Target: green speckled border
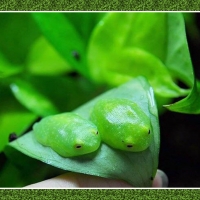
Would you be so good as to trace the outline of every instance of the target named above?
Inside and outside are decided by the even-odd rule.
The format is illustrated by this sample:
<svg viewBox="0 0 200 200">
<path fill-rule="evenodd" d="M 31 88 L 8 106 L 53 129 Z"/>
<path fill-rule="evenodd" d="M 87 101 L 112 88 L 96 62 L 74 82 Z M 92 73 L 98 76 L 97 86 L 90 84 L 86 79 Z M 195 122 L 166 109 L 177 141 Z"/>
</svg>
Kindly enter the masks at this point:
<svg viewBox="0 0 200 200">
<path fill-rule="evenodd" d="M 178 0 L 134 0 L 136 1 L 131 0 L 127 1 L 121 0 L 101 0 L 75 0 L 77 1 L 69 0 L 58 0 L 60 1 L 46 0 L 0 0 L 0 11 L 200 11 L 200 0 Z M 171 200 L 175 199 L 191 199 L 195 200 L 200 198 L 200 190 L 192 189 L 163 189 L 159 190 L 155 189 L 115 189 L 70 189 L 48 190 L 44 189 L 42 190 L 36 189 L 38 190 L 28 189 L 24 190 L 16 189 L 0 189 L 0 200 L 32 199 L 37 200 L 54 199 L 58 200 L 63 199 L 76 200 L 81 199 L 87 200 L 88 199 L 135 199 L 139 200 L 142 199 L 167 199 Z"/>
<path fill-rule="evenodd" d="M 57 1 L 53 0 L 0 0 L 0 11 L 196 11 L 200 10 L 200 0 L 156 0 L 109 0 L 75 0 L 77 1 L 71 0 L 61 0 Z"/>
<path fill-rule="evenodd" d="M 5 190 L 0 190 L 0 199 L 5 200 L 30 199 L 39 200 L 54 199 L 59 200 L 63 199 L 74 200 L 82 199 L 86 200 L 88 199 L 92 200 L 101 199 L 110 199 L 108 200 L 117 199 L 136 199 L 138 200 L 151 199 L 158 200 L 156 199 L 175 200 L 187 200 L 192 199 L 194 200 L 199 199 L 200 194 L 200 190 L 188 189 L 187 190 L 181 189 L 161 189 L 163 190 L 154 189 L 108 189 L 72 189 L 46 190 L 48 189 L 40 190 L 39 189 L 35 190 L 31 189 L 27 190 L 15 190 L 7 189 L 9 190 L 3 189 Z"/>
</svg>

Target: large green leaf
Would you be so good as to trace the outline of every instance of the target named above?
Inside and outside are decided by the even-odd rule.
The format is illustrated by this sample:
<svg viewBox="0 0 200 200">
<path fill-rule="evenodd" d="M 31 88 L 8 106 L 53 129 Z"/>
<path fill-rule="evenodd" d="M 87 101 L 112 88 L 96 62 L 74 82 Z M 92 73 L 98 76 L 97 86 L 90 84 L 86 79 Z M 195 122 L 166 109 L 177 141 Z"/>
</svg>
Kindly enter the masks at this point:
<svg viewBox="0 0 200 200">
<path fill-rule="evenodd" d="M 174 84 L 172 79 L 163 63 L 159 59 L 153 55 L 141 49 L 131 47 L 133 48 L 127 48 L 115 54 L 112 58 L 115 58 L 113 64 L 113 60 L 108 59 L 106 70 L 104 74 L 106 81 L 112 85 L 119 85 L 128 81 L 135 77 L 142 75 L 149 78 L 148 79 L 154 89 L 155 93 L 163 97 L 176 97 L 183 96 L 187 95 L 189 91 L 184 89 L 179 88 L 176 84 Z M 98 61 L 99 67 L 103 61 Z M 109 72 L 106 71 L 109 70 Z"/>
<path fill-rule="evenodd" d="M 63 57 L 65 59 L 66 59 L 69 64 L 81 73 L 85 75 L 87 75 L 87 71 L 85 61 L 85 46 L 83 41 L 70 21 L 65 17 L 63 13 L 33 13 L 32 15 L 42 31 L 46 37 L 55 48 Z"/>
<path fill-rule="evenodd" d="M 152 88 L 143 77 L 139 77 L 119 87 L 111 90 L 101 95 L 73 111 L 88 120 L 91 109 L 98 100 L 104 98 L 126 98 L 135 101 L 149 117 L 151 121 L 153 130 L 153 140 L 149 147 L 145 151 L 134 153 L 117 150 L 110 147 L 103 143 L 98 151 L 83 156 L 68 158 L 61 157 L 51 149 L 49 147 L 45 147 L 41 145 L 36 141 L 32 132 L 30 132 L 8 145 L 8 149 L 13 148 L 29 156 L 59 168 L 70 171 L 94 175 L 109 178 L 122 179 L 137 187 L 148 187 L 152 185 L 152 179 L 155 175 L 158 165 L 159 143 L 159 128 L 156 104 L 155 104 L 153 92 Z"/>
<path fill-rule="evenodd" d="M 166 47 L 168 44 L 168 26 L 167 22 L 174 19 L 168 19 L 168 15 L 165 13 L 108 13 L 105 18 L 103 18 L 94 30 L 89 43 L 88 54 L 88 63 L 91 75 L 94 80 L 101 83 L 107 83 L 115 86 L 124 83 L 132 77 L 136 77 L 139 75 L 145 76 L 153 87 L 156 94 L 166 97 L 175 97 L 188 94 L 188 91 L 179 88 L 173 81 L 165 65 L 165 60 L 169 53 Z M 168 65 L 170 66 L 169 60 Z"/>
<path fill-rule="evenodd" d="M 132 46 L 143 49 L 146 51 L 150 52 L 162 60 L 165 56 L 166 49 L 164 46 L 166 43 L 166 23 L 165 21 L 166 17 L 166 13 L 107 13 L 103 19 L 99 22 L 95 28 L 92 38 L 96 42 L 102 43 L 102 46 L 98 46 L 100 51 L 104 46 L 105 53 L 111 51 L 115 52 L 116 49 L 128 47 L 132 47 Z M 152 32 L 154 33 L 153 38 L 152 37 Z"/>
<path fill-rule="evenodd" d="M 168 13 L 167 16 L 167 34 L 168 38 L 167 47 L 167 51 L 165 63 L 168 69 L 172 72 L 174 77 L 180 80 L 184 83 L 191 87 L 193 84 L 193 80 L 194 76 L 193 72 L 193 68 L 192 64 L 188 47 L 185 29 L 185 26 L 183 17 L 181 13 Z"/>
</svg>

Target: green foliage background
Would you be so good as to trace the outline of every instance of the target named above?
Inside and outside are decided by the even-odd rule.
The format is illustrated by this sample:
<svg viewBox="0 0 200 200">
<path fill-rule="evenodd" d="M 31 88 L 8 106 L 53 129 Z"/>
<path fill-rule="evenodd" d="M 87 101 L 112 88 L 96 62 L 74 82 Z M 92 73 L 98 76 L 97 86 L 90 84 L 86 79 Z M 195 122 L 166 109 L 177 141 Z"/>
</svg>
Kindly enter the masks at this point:
<svg viewBox="0 0 200 200">
<path fill-rule="evenodd" d="M 188 48 L 184 25 L 184 20 L 180 13 L 169 13 L 151 14 L 141 13 L 137 14 L 115 13 L 111 14 L 99 13 L 0 13 L 0 19 L 1 35 L 0 40 L 1 88 L 1 136 L 0 149 L 3 150 L 5 146 L 14 147 L 14 151 L 7 150 L 7 154 L 11 161 L 15 162 L 15 166 L 9 161 L 4 164 L 1 169 L 0 179 L 3 180 L 3 186 L 21 186 L 50 177 L 63 171 L 49 167 L 15 151 L 18 147 L 20 152 L 27 151 L 14 143 L 8 144 L 8 135 L 14 131 L 19 136 L 30 131 L 34 122 L 42 117 L 62 112 L 71 111 L 100 94 L 133 78 L 143 74 L 154 88 L 160 114 L 166 110 L 162 109 L 163 104 L 169 104 L 168 109 L 177 112 L 196 114 L 200 113 L 199 98 L 199 82 L 195 78 Z M 34 173 L 41 165 L 43 170 L 37 176 L 22 178 L 24 174 Z M 186 14 L 185 19 L 189 19 L 188 23 L 190 27 L 196 26 L 191 14 Z M 187 96 L 180 101 L 170 105 L 172 98 Z M 182 82 L 188 89 L 181 88 L 175 83 Z M 134 70 L 133 66 L 139 66 L 140 72 Z M 11 181 L 13 173 L 16 178 Z M 155 40 L 148 40 L 153 36 Z M 21 137 L 18 141 L 24 141 Z M 123 63 L 124 67 L 118 64 Z M 115 30 L 115 35 L 111 30 Z M 157 34 L 152 34 L 154 30 Z"/>
</svg>

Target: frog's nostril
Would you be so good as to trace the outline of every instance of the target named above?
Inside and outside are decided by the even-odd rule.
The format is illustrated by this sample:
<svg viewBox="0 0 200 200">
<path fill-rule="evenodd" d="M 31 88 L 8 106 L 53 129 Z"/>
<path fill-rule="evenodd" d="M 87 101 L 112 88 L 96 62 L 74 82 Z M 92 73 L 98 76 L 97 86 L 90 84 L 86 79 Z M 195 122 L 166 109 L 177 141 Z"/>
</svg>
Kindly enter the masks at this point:
<svg viewBox="0 0 200 200">
<path fill-rule="evenodd" d="M 132 148 L 133 146 L 133 144 L 127 144 L 128 149 L 129 148 Z"/>
<path fill-rule="evenodd" d="M 79 144 L 78 144 L 74 146 L 78 149 L 79 149 L 83 146 Z"/>
</svg>

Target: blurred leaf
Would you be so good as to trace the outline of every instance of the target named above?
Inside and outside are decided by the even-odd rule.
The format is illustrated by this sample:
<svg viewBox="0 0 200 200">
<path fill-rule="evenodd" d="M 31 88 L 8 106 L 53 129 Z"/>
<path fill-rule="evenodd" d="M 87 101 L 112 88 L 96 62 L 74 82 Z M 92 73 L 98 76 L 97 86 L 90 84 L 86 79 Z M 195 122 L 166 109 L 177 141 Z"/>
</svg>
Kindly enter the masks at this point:
<svg viewBox="0 0 200 200">
<path fill-rule="evenodd" d="M 82 74 L 86 76 L 88 75 L 85 60 L 85 54 L 86 54 L 83 40 L 82 40 L 77 32 L 73 26 L 70 22 L 64 15 L 63 13 L 32 13 L 32 15 L 35 20 L 46 37 L 55 48 L 66 60 L 71 66 L 77 70 Z"/>
<path fill-rule="evenodd" d="M 41 75 L 57 75 L 62 74 L 68 72 L 72 70 L 68 63 L 63 59 L 51 45 L 44 37 L 40 37 L 34 44 L 32 47 L 27 59 L 27 70 L 31 73 Z"/>
<path fill-rule="evenodd" d="M 23 64 L 26 58 L 26 56 L 30 46 L 40 34 L 39 30 L 37 27 L 37 25 L 32 18 L 31 19 L 30 13 L 0 13 L 0 48 L 4 55 L 11 63 L 16 64 Z"/>
<path fill-rule="evenodd" d="M 103 91 L 103 88 L 100 88 L 96 86 L 86 79 L 85 79 L 81 77 L 76 78 L 64 77 L 43 77 L 33 76 L 28 79 L 34 86 L 40 92 L 49 98 L 59 110 L 61 112 L 71 111 L 89 100 Z"/>
<path fill-rule="evenodd" d="M 24 185 L 23 182 L 21 175 L 20 177 L 20 172 L 15 166 L 10 163 L 6 163 L 6 164 L 3 169 L 4 170 L 0 171 L 0 185 L 1 189 L 3 187 L 22 187 Z"/>
<path fill-rule="evenodd" d="M 192 64 L 188 47 L 186 35 L 185 30 L 185 26 L 183 17 L 181 13 L 168 13 L 167 16 L 168 16 L 167 21 L 168 30 L 167 35 L 168 35 L 167 52 L 166 59 L 165 63 L 168 69 L 172 72 L 174 77 L 180 80 L 184 83 L 191 87 L 193 84 L 194 75 L 193 72 L 193 68 Z"/>
<path fill-rule="evenodd" d="M 168 27 L 167 24 L 167 14 L 163 13 L 109 13 L 97 26 L 94 31 L 89 44 L 88 55 L 88 61 L 92 78 L 98 82 L 105 82 L 115 86 L 124 83 L 133 77 L 137 77 L 139 75 L 145 76 L 153 87 L 156 94 L 166 97 L 176 97 L 188 94 L 189 92 L 176 86 L 169 74 L 163 62 L 166 56 L 167 32 Z M 152 39 L 152 32 L 154 33 Z"/>
<path fill-rule="evenodd" d="M 21 79 L 17 78 L 10 80 L 10 87 L 13 93 L 19 102 L 34 113 L 40 116 L 44 116 L 57 113 L 62 112 L 70 111 L 81 105 L 100 93 L 105 90 L 102 86 L 101 88 L 96 86 L 86 79 L 79 77 L 75 78 L 54 76 L 33 76 L 27 75 L 29 76 L 24 76 Z"/>
<path fill-rule="evenodd" d="M 91 43 L 95 41 L 98 45 L 95 50 L 105 51 L 105 55 L 108 52 L 115 52 L 116 50 L 120 50 L 124 48 L 128 48 L 135 47 L 143 49 L 153 54 L 157 57 L 162 60 L 165 56 L 166 34 L 166 23 L 162 23 L 166 20 L 166 13 L 108 13 L 96 26 L 92 36 Z M 153 31 L 153 39 L 151 39 Z"/>
<path fill-rule="evenodd" d="M 198 29 L 197 16 L 199 14 L 195 13 L 189 13 L 184 12 L 183 14 L 182 12 L 185 22 L 185 24 L 187 32 L 187 38 L 190 38 L 191 41 L 198 46 L 200 45 L 200 30 Z"/>
<path fill-rule="evenodd" d="M 18 65 L 15 65 L 8 62 L 1 52 L 0 53 L 0 78 L 3 78 L 8 77 L 15 74 L 19 73 L 23 70 L 22 66 Z"/>
<path fill-rule="evenodd" d="M 68 13 L 64 13 L 64 14 L 70 21 L 74 26 L 81 37 L 82 37 L 86 47 L 87 44 L 92 31 L 95 26 L 106 13 L 100 12 L 91 12 L 85 13 L 87 12 L 80 12 L 76 13 L 66 12 Z"/>
<path fill-rule="evenodd" d="M 0 87 L 0 92 L 1 96 L 0 101 L 0 139 L 1 137 L 0 144 L 0 151 L 2 151 L 5 146 L 9 141 L 8 138 L 9 138 L 9 134 L 14 132 L 18 136 L 28 129 L 28 128 L 35 120 L 37 116 L 34 114 L 30 112 L 18 103 L 13 97 L 11 93 L 8 88 L 2 87 Z"/>
<path fill-rule="evenodd" d="M 85 79 L 81 77 L 72 77 L 44 76 L 29 76 L 24 80 L 30 84 L 41 94 L 51 101 L 56 107 L 59 111 L 59 112 L 63 112 L 70 111 L 74 109 L 92 98 L 103 91 L 103 88 L 100 88 L 96 86 L 86 79 Z"/>
<path fill-rule="evenodd" d="M 58 111 L 56 107 L 52 104 L 51 100 L 48 99 L 34 88 L 31 84 L 27 82 L 22 79 L 14 79 L 10 85 L 11 90 L 14 95 L 19 102 L 34 113 L 40 116 L 45 116 L 58 113 Z"/>
<path fill-rule="evenodd" d="M 51 178 L 67 172 L 46 164 L 27 156 L 18 151 L 14 151 L 12 150 L 14 149 L 6 147 L 7 151 L 9 155 L 9 159 L 6 163 L 3 168 L 0 172 L 0 187 L 22 187 Z"/>
<path fill-rule="evenodd" d="M 138 104 L 151 119 L 153 131 L 153 140 L 149 148 L 144 151 L 135 153 L 122 151 L 114 149 L 103 143 L 98 151 L 83 156 L 68 158 L 61 157 L 48 147 L 45 147 L 39 144 L 35 139 L 31 131 L 17 140 L 9 144 L 6 149 L 13 148 L 27 155 L 59 168 L 71 171 L 88 174 L 109 178 L 122 179 L 137 187 L 149 187 L 152 183 L 151 177 L 154 177 L 158 166 L 159 142 L 159 129 L 157 111 L 152 89 L 144 78 L 140 77 L 119 87 L 109 91 L 75 110 L 74 111 L 88 120 L 90 114 L 90 110 L 99 99 L 106 98 L 125 98 L 130 99 L 138 103 Z M 12 156 L 8 151 L 6 155 Z"/>
<path fill-rule="evenodd" d="M 179 88 L 173 81 L 167 70 L 161 61 L 151 54 L 140 49 L 131 47 L 133 48 L 127 48 L 112 56 L 115 59 L 108 59 L 107 62 L 106 70 L 104 74 L 106 81 L 112 85 L 119 85 L 128 81 L 132 79 L 132 77 L 136 77 L 142 75 L 146 77 L 151 84 L 154 89 L 155 93 L 163 97 L 176 97 L 183 96 L 187 95 L 189 91 Z M 99 59 L 98 65 L 103 66 L 102 62 Z"/>
<path fill-rule="evenodd" d="M 185 24 L 190 23 L 194 23 L 195 19 L 195 13 L 183 12 L 182 14 L 184 18 L 184 21 L 187 23 Z"/>
</svg>

